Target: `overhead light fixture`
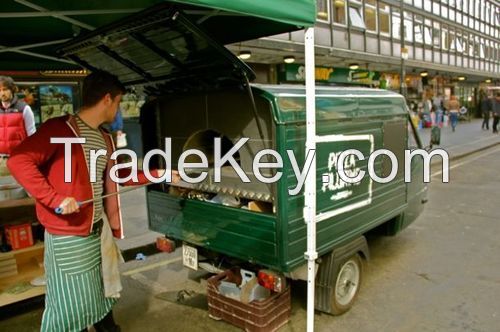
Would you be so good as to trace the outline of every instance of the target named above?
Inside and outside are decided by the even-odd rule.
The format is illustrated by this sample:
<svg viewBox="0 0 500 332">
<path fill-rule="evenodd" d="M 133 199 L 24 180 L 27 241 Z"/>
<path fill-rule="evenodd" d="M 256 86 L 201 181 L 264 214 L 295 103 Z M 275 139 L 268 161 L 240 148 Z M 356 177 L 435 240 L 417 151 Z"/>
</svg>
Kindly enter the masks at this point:
<svg viewBox="0 0 500 332">
<path fill-rule="evenodd" d="M 464 81 L 466 78 L 463 76 L 459 76 L 458 79 L 460 81 Z"/>
<path fill-rule="evenodd" d="M 353 63 L 349 64 L 349 69 L 353 70 L 357 70 L 359 67 L 360 66 L 356 63 Z"/>
<path fill-rule="evenodd" d="M 288 64 L 294 63 L 296 59 L 295 58 L 294 56 L 284 56 L 283 61 Z"/>
<path fill-rule="evenodd" d="M 421 77 L 427 77 L 428 76 L 428 72 L 426 71 L 422 71 L 420 74 Z"/>
<path fill-rule="evenodd" d="M 491 83 L 491 79 L 487 79 L 486 78 L 485 83 Z"/>
<path fill-rule="evenodd" d="M 238 57 L 243 60 L 245 60 L 249 59 L 252 55 L 251 51 L 240 51 Z"/>
</svg>

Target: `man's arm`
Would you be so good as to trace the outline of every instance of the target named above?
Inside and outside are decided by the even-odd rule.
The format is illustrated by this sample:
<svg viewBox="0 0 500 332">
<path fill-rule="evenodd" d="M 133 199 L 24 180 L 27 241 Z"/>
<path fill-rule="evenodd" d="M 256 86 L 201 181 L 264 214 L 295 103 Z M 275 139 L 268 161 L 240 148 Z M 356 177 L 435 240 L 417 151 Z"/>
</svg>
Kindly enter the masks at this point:
<svg viewBox="0 0 500 332">
<path fill-rule="evenodd" d="M 34 115 L 29 105 L 26 105 L 23 111 L 23 118 L 27 135 L 29 136 L 33 135 L 36 131 L 36 129 Z"/>
<path fill-rule="evenodd" d="M 50 143 L 50 138 L 56 126 L 61 124 L 54 121 L 49 121 L 41 127 L 39 131 L 25 139 L 22 143 L 15 148 L 7 162 L 7 165 L 11 173 L 18 182 L 24 187 L 27 192 L 43 205 L 54 209 L 60 206 L 65 197 L 57 193 L 53 187 L 48 182 L 44 175 L 41 173 L 40 168 L 43 165 L 55 154 L 57 145 Z"/>
</svg>

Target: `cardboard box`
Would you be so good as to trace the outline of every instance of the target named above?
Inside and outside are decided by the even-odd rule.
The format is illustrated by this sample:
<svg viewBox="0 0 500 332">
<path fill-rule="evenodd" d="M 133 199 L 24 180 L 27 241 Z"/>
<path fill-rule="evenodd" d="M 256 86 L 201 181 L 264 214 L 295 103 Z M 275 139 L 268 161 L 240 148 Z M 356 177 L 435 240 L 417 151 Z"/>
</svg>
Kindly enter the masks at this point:
<svg viewBox="0 0 500 332">
<path fill-rule="evenodd" d="M 33 235 L 32 234 L 31 223 L 24 223 L 26 224 L 10 225 L 5 225 L 5 232 L 7 243 L 11 246 L 13 250 L 16 250 L 32 246 L 34 245 Z"/>
</svg>

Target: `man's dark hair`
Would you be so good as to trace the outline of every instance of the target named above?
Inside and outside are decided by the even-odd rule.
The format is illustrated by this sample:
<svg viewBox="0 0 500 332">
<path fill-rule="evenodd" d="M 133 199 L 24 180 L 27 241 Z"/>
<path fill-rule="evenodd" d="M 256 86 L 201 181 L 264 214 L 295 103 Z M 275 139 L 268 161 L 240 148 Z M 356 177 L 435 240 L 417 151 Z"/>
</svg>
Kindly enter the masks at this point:
<svg viewBox="0 0 500 332">
<path fill-rule="evenodd" d="M 17 88 L 14 81 L 11 77 L 7 76 L 0 76 L 0 85 L 4 85 L 3 86 L 8 88 L 12 93 L 16 93 L 17 92 Z"/>
<path fill-rule="evenodd" d="M 83 108 L 91 107 L 97 104 L 105 95 L 109 93 L 112 98 L 115 98 L 117 95 L 126 93 L 126 89 L 116 76 L 106 71 L 100 70 L 94 71 L 85 78 L 83 82 L 82 97 L 82 104 Z"/>
</svg>

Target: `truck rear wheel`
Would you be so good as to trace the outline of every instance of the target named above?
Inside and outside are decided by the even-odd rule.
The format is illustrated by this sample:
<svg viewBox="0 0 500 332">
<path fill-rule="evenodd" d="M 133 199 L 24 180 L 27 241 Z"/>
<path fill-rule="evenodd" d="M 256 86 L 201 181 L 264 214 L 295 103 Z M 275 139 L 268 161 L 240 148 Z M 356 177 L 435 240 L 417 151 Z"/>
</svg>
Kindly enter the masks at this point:
<svg viewBox="0 0 500 332">
<path fill-rule="evenodd" d="M 363 267 L 363 263 L 359 254 L 356 254 L 341 262 L 337 265 L 335 282 L 332 294 L 331 303 L 331 313 L 334 315 L 340 315 L 346 312 L 351 308 L 355 301 L 359 291 L 362 279 Z"/>
<path fill-rule="evenodd" d="M 369 251 L 366 238 L 362 236 L 336 248 L 331 252 L 321 257 L 316 279 L 316 285 L 315 308 L 319 311 L 334 315 L 340 315 L 349 310 L 353 305 L 357 297 L 363 277 L 364 259 L 369 260 Z"/>
</svg>

